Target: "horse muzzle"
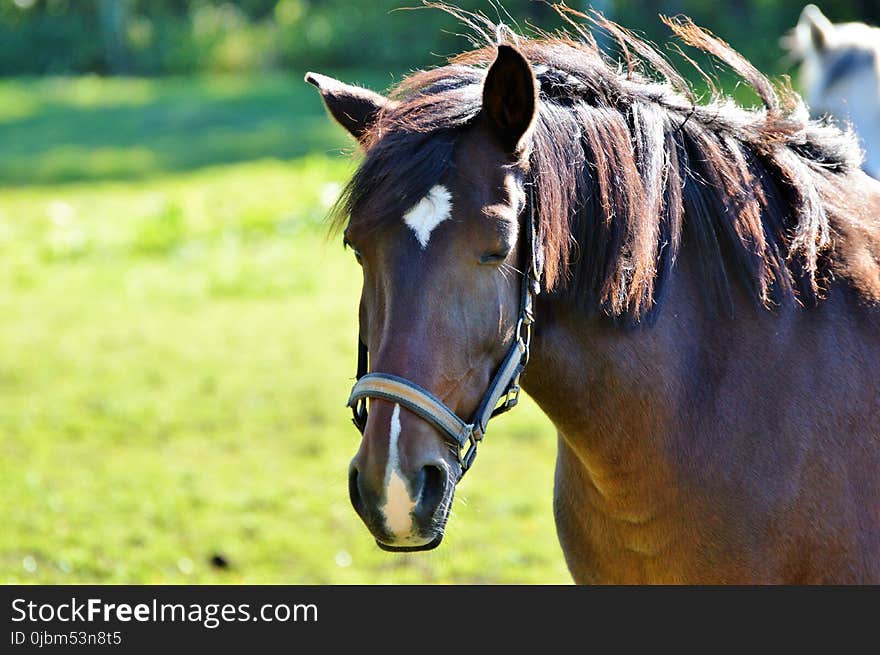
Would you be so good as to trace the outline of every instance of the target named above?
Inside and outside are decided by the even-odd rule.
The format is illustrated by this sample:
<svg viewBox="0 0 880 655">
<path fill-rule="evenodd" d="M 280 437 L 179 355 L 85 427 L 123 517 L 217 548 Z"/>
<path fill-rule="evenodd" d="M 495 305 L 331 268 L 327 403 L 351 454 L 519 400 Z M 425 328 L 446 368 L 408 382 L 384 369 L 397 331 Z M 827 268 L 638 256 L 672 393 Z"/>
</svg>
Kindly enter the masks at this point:
<svg viewBox="0 0 880 655">
<path fill-rule="evenodd" d="M 353 507 L 370 531 L 380 549 L 396 552 L 408 552 L 430 550 L 439 546 L 442 540 L 454 493 L 456 474 L 450 472 L 448 464 L 441 461 L 434 461 L 415 466 L 413 470 L 399 469 L 389 471 L 380 477 L 371 473 L 369 463 L 360 451 L 352 462 L 349 473 L 349 494 Z"/>
</svg>

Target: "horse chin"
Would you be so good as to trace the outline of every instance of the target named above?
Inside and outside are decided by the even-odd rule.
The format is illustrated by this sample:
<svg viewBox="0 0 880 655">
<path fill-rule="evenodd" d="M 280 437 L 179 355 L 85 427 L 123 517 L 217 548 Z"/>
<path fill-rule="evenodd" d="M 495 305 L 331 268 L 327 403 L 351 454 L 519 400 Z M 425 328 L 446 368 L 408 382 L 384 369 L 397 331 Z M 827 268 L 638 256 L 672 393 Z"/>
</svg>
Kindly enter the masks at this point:
<svg viewBox="0 0 880 655">
<path fill-rule="evenodd" d="M 395 546 L 386 544 L 377 539 L 376 543 L 380 549 L 389 552 L 401 553 L 406 552 L 415 552 L 432 550 L 439 546 L 443 538 L 443 533 L 440 533 L 432 540 L 424 544 L 419 545 L 401 546 Z"/>
</svg>

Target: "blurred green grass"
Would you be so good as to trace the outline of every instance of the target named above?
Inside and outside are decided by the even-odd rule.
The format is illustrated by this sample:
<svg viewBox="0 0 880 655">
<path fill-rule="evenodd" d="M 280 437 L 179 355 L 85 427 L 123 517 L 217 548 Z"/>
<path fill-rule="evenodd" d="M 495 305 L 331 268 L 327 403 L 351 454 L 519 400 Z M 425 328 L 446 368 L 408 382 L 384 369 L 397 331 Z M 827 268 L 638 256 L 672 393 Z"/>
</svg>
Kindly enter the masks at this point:
<svg viewBox="0 0 880 655">
<path fill-rule="evenodd" d="M 326 116 L 312 87 L 284 75 L 159 80 L 63 78 L 0 81 L 0 455 L 0 581 L 46 583 L 421 583 L 568 582 L 553 524 L 551 498 L 555 436 L 552 427 L 531 401 L 497 421 L 474 469 L 459 488 L 445 544 L 428 554 L 395 555 L 379 551 L 347 502 L 346 470 L 358 442 L 343 404 L 353 377 L 359 271 L 337 239 L 327 240 L 321 218 L 354 164 L 342 154 L 351 145 Z M 348 74 L 379 89 L 388 84 L 379 77 Z M 210 564 L 215 555 L 229 563 L 224 569 Z"/>
</svg>

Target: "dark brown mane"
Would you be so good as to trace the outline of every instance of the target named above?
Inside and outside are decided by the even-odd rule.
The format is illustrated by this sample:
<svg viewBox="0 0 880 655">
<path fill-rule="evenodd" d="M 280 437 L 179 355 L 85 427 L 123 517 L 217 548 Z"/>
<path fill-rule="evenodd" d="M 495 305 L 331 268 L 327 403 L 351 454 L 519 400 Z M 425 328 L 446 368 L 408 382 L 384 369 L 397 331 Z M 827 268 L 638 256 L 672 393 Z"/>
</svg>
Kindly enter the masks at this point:
<svg viewBox="0 0 880 655">
<path fill-rule="evenodd" d="M 842 196 L 842 184 L 860 168 L 861 154 L 852 135 L 810 120 L 800 97 L 787 88 L 777 88 L 728 45 L 685 20 L 666 21 L 684 42 L 722 60 L 755 90 L 764 107 L 748 110 L 717 94 L 706 104 L 696 104 L 691 87 L 653 46 L 596 15 L 588 20 L 615 37 L 624 62 L 616 63 L 598 47 L 590 32 L 573 23 L 578 38 L 566 34 L 507 37 L 530 61 L 540 85 L 539 114 L 531 140 L 527 181 L 534 188 L 545 259 L 545 287 L 570 298 L 584 309 L 634 321 L 651 316 L 662 303 L 664 289 L 681 246 L 687 241 L 702 270 L 708 292 L 724 313 L 732 311 L 731 278 L 737 278 L 764 307 L 791 302 L 815 305 L 832 275 L 844 274 L 871 299 L 880 301 L 879 240 L 873 235 L 865 252 L 851 253 L 852 258 L 867 256 L 874 266 L 849 276 L 836 261 L 835 244 L 854 231 L 849 214 L 866 211 L 867 201 L 854 190 Z M 495 56 L 494 40 L 503 32 L 482 16 L 451 10 L 490 43 L 452 59 L 448 65 L 416 73 L 404 80 L 392 93 L 396 101 L 383 111 L 365 138 L 366 158 L 341 197 L 336 214 L 337 226 L 367 203 L 382 202 L 382 210 L 362 214 L 396 219 L 426 193 L 452 164 L 457 137 L 479 115 L 484 72 Z"/>
</svg>

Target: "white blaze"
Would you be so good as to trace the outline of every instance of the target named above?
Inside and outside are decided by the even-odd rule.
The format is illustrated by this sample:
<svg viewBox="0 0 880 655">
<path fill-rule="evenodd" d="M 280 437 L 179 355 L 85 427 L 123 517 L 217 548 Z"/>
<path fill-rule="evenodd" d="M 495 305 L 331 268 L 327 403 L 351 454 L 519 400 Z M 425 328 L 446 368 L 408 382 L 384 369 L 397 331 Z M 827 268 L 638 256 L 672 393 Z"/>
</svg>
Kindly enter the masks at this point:
<svg viewBox="0 0 880 655">
<path fill-rule="evenodd" d="M 388 459 L 385 478 L 386 488 L 386 501 L 383 510 L 387 527 L 396 536 L 403 537 L 409 535 L 412 529 L 412 518 L 411 513 L 416 503 L 410 496 L 405 481 L 400 473 L 398 441 L 401 429 L 400 422 L 400 406 L 395 403 L 390 422 L 390 434 Z"/>
<path fill-rule="evenodd" d="M 423 250 L 429 242 L 431 233 L 439 224 L 451 216 L 451 194 L 443 185 L 435 185 L 426 196 L 404 214 L 403 220 L 413 231 Z"/>
</svg>

